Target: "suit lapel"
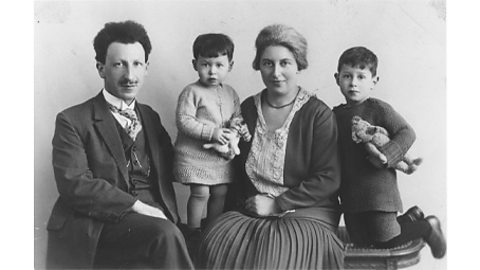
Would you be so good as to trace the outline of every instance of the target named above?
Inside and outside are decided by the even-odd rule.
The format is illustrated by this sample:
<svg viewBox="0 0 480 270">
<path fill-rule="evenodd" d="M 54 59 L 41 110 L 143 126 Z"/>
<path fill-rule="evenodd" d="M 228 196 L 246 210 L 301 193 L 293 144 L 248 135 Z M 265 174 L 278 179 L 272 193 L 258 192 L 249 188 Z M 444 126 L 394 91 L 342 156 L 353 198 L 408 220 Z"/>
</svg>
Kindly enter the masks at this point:
<svg viewBox="0 0 480 270">
<path fill-rule="evenodd" d="M 112 116 L 108 108 L 105 100 L 101 92 L 94 100 L 93 107 L 93 114 L 96 128 L 101 135 L 107 147 L 117 164 L 120 169 L 122 175 L 128 186 L 128 176 L 127 163 L 121 140 L 119 135 L 117 131 L 115 120 Z"/>
<path fill-rule="evenodd" d="M 148 147 L 150 149 L 150 153 L 152 160 L 152 165 L 156 171 L 158 168 L 157 164 L 161 164 L 157 152 L 159 148 L 157 137 L 160 136 L 156 134 L 155 125 L 157 124 L 152 117 L 154 117 L 146 109 L 145 105 L 141 104 L 137 101 L 136 106 L 138 106 L 138 111 L 140 112 L 140 116 L 142 120 L 142 127 L 144 130 Z M 158 170 L 157 173 L 158 176 Z"/>
</svg>

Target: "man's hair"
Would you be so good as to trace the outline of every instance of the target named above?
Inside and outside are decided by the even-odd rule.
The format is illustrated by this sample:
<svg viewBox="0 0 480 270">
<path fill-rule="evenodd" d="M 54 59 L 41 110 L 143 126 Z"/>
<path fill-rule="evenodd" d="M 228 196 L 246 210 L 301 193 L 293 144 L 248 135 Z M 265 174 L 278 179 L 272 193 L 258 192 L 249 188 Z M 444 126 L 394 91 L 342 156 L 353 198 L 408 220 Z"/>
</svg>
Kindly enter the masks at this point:
<svg viewBox="0 0 480 270">
<path fill-rule="evenodd" d="M 341 67 L 344 65 L 349 65 L 353 67 L 359 67 L 360 69 L 364 69 L 368 67 L 372 75 L 372 76 L 376 76 L 377 72 L 378 61 L 377 57 L 373 52 L 368 49 L 364 47 L 358 46 L 360 47 L 355 47 L 348 49 L 342 53 L 340 57 L 338 62 L 337 71 L 340 72 Z"/>
<path fill-rule="evenodd" d="M 105 63 L 106 59 L 107 50 L 110 44 L 114 42 L 118 42 L 126 44 L 130 44 L 138 42 L 142 45 L 145 52 L 145 61 L 148 62 L 148 57 L 151 51 L 152 47 L 147 33 L 142 24 L 129 20 L 122 22 L 112 22 L 106 23 L 103 29 L 99 31 L 94 39 L 93 43 L 96 54 L 95 59 L 101 63 Z"/>
<path fill-rule="evenodd" d="M 260 59 L 265 49 L 270 46 L 282 46 L 287 48 L 293 54 L 297 64 L 298 70 L 302 70 L 308 68 L 307 53 L 307 48 L 308 46 L 307 41 L 303 35 L 302 35 L 292 27 L 280 24 L 273 24 L 262 29 L 258 35 L 255 42 L 256 50 L 256 55 L 252 65 L 255 70 L 260 70 Z"/>
<path fill-rule="evenodd" d="M 217 57 L 223 55 L 227 55 L 229 61 L 232 61 L 233 57 L 234 50 L 234 46 L 233 42 L 230 37 L 226 35 L 218 33 L 209 33 L 200 35 L 196 38 L 193 44 L 193 55 L 194 59 L 198 59 L 198 57 Z"/>
</svg>

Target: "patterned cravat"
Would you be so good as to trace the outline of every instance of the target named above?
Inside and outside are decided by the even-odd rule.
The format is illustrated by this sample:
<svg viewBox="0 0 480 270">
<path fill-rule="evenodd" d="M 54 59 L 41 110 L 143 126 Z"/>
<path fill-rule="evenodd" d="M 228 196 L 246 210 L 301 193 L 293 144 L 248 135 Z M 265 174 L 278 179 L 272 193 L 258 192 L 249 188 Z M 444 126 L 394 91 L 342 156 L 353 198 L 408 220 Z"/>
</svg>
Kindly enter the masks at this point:
<svg viewBox="0 0 480 270">
<path fill-rule="evenodd" d="M 122 110 L 121 110 L 114 106 L 110 104 L 108 104 L 111 111 L 115 113 L 117 113 L 131 120 L 131 123 L 125 127 L 124 126 L 125 130 L 130 137 L 134 140 L 139 132 L 140 132 L 142 128 L 141 123 L 136 114 L 134 110 L 129 108 Z"/>
</svg>

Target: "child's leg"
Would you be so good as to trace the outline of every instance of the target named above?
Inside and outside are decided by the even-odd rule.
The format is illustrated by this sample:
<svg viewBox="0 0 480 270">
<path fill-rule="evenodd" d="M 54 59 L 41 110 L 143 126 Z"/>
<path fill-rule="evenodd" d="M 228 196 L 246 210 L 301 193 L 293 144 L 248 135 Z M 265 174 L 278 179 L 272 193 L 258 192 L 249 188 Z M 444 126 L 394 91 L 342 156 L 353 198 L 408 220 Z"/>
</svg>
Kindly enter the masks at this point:
<svg viewBox="0 0 480 270">
<path fill-rule="evenodd" d="M 365 212 L 361 212 L 359 213 L 344 213 L 344 217 L 345 225 L 347 229 L 351 242 L 358 246 L 364 247 L 369 246 L 371 242 L 368 237 L 368 229 L 366 225 L 365 218 Z"/>
<path fill-rule="evenodd" d="M 193 228 L 200 228 L 203 211 L 209 195 L 209 187 L 204 185 L 192 184 L 190 187 L 190 191 L 191 193 L 187 205 L 187 223 L 188 227 Z"/>
<path fill-rule="evenodd" d="M 397 213 L 395 212 L 382 212 L 376 211 L 371 214 L 371 234 L 376 246 L 382 248 L 389 248 L 401 245 L 413 240 L 421 238 L 430 234 L 432 228 L 426 220 L 421 220 L 410 222 L 403 222 L 399 224 L 396 217 Z"/>
<path fill-rule="evenodd" d="M 208 201 L 207 216 L 207 221 L 206 219 L 207 224 L 209 224 L 214 220 L 221 214 L 223 213 L 225 200 L 228 188 L 226 184 L 218 184 L 220 185 L 210 186 L 210 197 Z"/>
</svg>

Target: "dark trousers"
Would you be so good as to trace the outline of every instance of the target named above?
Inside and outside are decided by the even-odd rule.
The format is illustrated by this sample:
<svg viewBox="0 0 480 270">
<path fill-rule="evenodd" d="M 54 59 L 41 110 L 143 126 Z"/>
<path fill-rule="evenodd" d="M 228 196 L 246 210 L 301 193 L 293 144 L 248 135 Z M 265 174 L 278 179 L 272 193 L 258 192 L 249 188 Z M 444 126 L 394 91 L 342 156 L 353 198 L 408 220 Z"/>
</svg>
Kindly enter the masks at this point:
<svg viewBox="0 0 480 270">
<path fill-rule="evenodd" d="M 134 213 L 128 213 L 119 223 L 109 223 L 105 225 L 100 236 L 97 252 L 94 265 L 95 268 L 132 268 L 175 269 L 193 269 L 193 265 L 187 250 L 184 237 L 176 225 L 170 221 L 162 219 Z"/>
</svg>

